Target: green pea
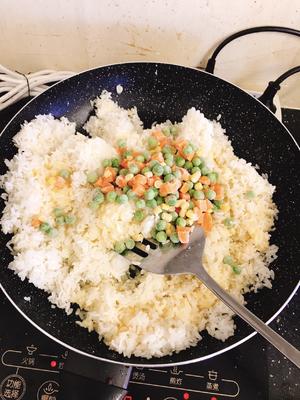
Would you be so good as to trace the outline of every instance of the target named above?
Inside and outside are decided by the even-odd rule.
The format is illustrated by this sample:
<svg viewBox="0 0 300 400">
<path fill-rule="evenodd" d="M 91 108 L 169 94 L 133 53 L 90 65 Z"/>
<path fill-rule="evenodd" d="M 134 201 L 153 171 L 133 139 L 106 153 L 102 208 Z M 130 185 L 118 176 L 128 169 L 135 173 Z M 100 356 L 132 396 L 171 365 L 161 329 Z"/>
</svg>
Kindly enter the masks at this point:
<svg viewBox="0 0 300 400">
<path fill-rule="evenodd" d="M 234 263 L 234 261 L 232 257 L 230 256 L 226 256 L 223 258 L 223 262 L 224 264 L 233 265 Z"/>
<path fill-rule="evenodd" d="M 181 177 L 181 172 L 179 170 L 175 170 L 174 172 L 173 170 L 173 176 L 174 174 L 175 178 L 180 179 Z"/>
<path fill-rule="evenodd" d="M 167 204 L 167 205 L 171 206 L 175 206 L 177 202 L 177 200 L 176 196 L 172 195 L 168 195 L 165 199 L 165 200 Z"/>
<path fill-rule="evenodd" d="M 65 220 L 64 216 L 59 216 L 55 218 L 55 221 L 57 225 L 63 225 L 65 224 Z"/>
<path fill-rule="evenodd" d="M 137 162 L 139 162 L 144 163 L 145 161 L 145 159 L 143 155 L 139 155 L 135 158 Z"/>
<path fill-rule="evenodd" d="M 122 194 L 118 196 L 116 200 L 117 203 L 120 204 L 126 204 L 124 203 L 128 202 L 128 196 L 126 194 Z"/>
<path fill-rule="evenodd" d="M 55 228 L 50 228 L 50 230 L 46 232 L 47 235 L 51 237 L 56 237 L 58 234 L 58 230 Z"/>
<path fill-rule="evenodd" d="M 166 155 L 167 153 L 172 154 L 172 148 L 168 145 L 164 145 L 162 149 L 162 153 Z"/>
<path fill-rule="evenodd" d="M 234 220 L 231 218 L 227 218 L 223 220 L 223 224 L 228 228 L 230 229 L 231 228 L 234 226 Z"/>
<path fill-rule="evenodd" d="M 217 209 L 219 210 L 220 209 L 222 205 L 222 201 L 220 200 L 214 200 L 214 204 Z"/>
<path fill-rule="evenodd" d="M 146 150 L 146 151 L 143 152 L 143 155 L 146 161 L 148 161 L 149 160 L 151 156 L 150 152 Z"/>
<path fill-rule="evenodd" d="M 161 164 L 157 164 L 153 166 L 152 171 L 154 175 L 159 176 L 163 175 L 164 171 L 164 167 Z"/>
<path fill-rule="evenodd" d="M 120 170 L 119 173 L 120 175 L 125 176 L 129 173 L 129 170 L 128 169 L 124 169 L 124 168 Z"/>
<path fill-rule="evenodd" d="M 216 192 L 210 189 L 208 189 L 205 193 L 207 199 L 210 200 L 214 200 L 216 196 Z"/>
<path fill-rule="evenodd" d="M 157 201 L 154 199 L 150 199 L 152 200 L 147 200 L 146 202 L 146 206 L 150 208 L 155 208 L 157 205 Z"/>
<path fill-rule="evenodd" d="M 197 172 L 200 172 L 201 174 L 201 169 L 198 167 L 194 167 L 191 169 L 191 173 L 193 174 Z"/>
<path fill-rule="evenodd" d="M 143 210 L 139 209 L 135 211 L 134 216 L 135 217 L 133 217 L 136 222 L 140 222 L 144 219 L 145 215 Z"/>
<path fill-rule="evenodd" d="M 167 235 L 164 231 L 161 231 L 157 232 L 157 233 L 155 237 L 158 242 L 163 243 L 167 240 Z"/>
<path fill-rule="evenodd" d="M 155 196 L 156 197 L 159 193 L 159 189 L 155 187 L 152 187 L 153 192 L 154 190 Z"/>
<path fill-rule="evenodd" d="M 215 172 L 211 172 L 207 174 L 207 175 L 210 180 L 212 184 L 216 183 L 218 179 L 218 174 Z"/>
<path fill-rule="evenodd" d="M 135 241 L 132 239 L 127 239 L 126 241 L 125 239 L 125 244 L 126 248 L 130 250 L 134 248 L 135 246 Z"/>
<path fill-rule="evenodd" d="M 193 193 L 193 197 L 197 200 L 203 200 L 205 199 L 205 195 L 203 191 L 194 190 L 196 191 Z"/>
<path fill-rule="evenodd" d="M 196 189 L 190 189 L 188 193 L 189 193 L 191 197 L 193 197 L 195 190 Z"/>
<path fill-rule="evenodd" d="M 102 163 L 102 164 L 104 168 L 109 167 L 113 164 L 112 163 L 110 159 L 104 159 Z"/>
<path fill-rule="evenodd" d="M 182 167 L 184 166 L 185 162 L 184 158 L 180 157 L 182 156 L 178 156 L 175 158 L 175 162 L 177 166 Z"/>
<path fill-rule="evenodd" d="M 254 198 L 255 197 L 255 193 L 252 191 L 247 191 L 245 195 L 246 195 L 247 199 L 251 199 L 250 200 Z"/>
<path fill-rule="evenodd" d="M 122 148 L 126 147 L 126 140 L 122 139 L 119 139 L 117 142 L 118 147 L 121 148 Z"/>
<path fill-rule="evenodd" d="M 192 153 L 193 151 L 193 147 L 189 144 L 185 146 L 183 150 L 183 154 L 188 155 Z"/>
<path fill-rule="evenodd" d="M 177 233 L 172 233 L 170 236 L 170 238 L 171 242 L 175 244 L 179 243 L 179 238 Z"/>
<path fill-rule="evenodd" d="M 165 157 L 165 162 L 168 166 L 172 167 L 174 163 L 174 158 L 173 154 L 167 153 Z"/>
<path fill-rule="evenodd" d="M 148 139 L 148 144 L 149 148 L 153 149 L 153 148 L 157 147 L 158 143 L 158 141 L 155 137 L 151 136 Z"/>
<path fill-rule="evenodd" d="M 127 194 L 127 193 L 130 189 L 130 188 L 127 184 L 123 189 L 123 193 Z"/>
<path fill-rule="evenodd" d="M 162 133 L 166 136 L 168 136 L 166 137 L 170 136 L 171 132 L 170 133 L 170 128 L 169 127 L 165 127 L 162 129 Z"/>
<path fill-rule="evenodd" d="M 92 184 L 96 182 L 98 179 L 98 175 L 96 171 L 90 171 L 92 172 L 88 172 L 87 177 L 87 182 Z"/>
<path fill-rule="evenodd" d="M 137 174 L 139 171 L 139 167 L 135 164 L 131 164 L 129 167 L 129 172 L 133 174 Z"/>
<path fill-rule="evenodd" d="M 178 130 L 177 126 L 174 126 L 174 125 L 170 127 L 170 133 L 174 136 L 176 136 L 178 134 Z"/>
<path fill-rule="evenodd" d="M 210 171 L 208 167 L 204 165 L 204 166 L 201 167 L 201 174 L 204 175 L 208 175 Z"/>
<path fill-rule="evenodd" d="M 193 202 L 191 200 L 189 203 L 189 209 L 193 209 L 195 207 Z"/>
<path fill-rule="evenodd" d="M 155 198 L 155 190 L 152 189 L 154 188 L 150 188 L 145 192 L 144 196 L 146 200 L 151 200 Z"/>
<path fill-rule="evenodd" d="M 186 225 L 186 220 L 184 218 L 180 217 L 179 216 L 176 220 L 176 225 L 181 227 L 185 227 Z"/>
<path fill-rule="evenodd" d="M 126 159 L 130 158 L 131 156 L 132 158 L 132 154 L 133 154 L 131 150 L 127 150 L 123 153 L 123 157 Z"/>
<path fill-rule="evenodd" d="M 171 212 L 172 220 L 172 222 L 176 221 L 178 217 L 178 214 L 174 211 L 175 212 Z"/>
<path fill-rule="evenodd" d="M 167 226 L 167 222 L 163 220 L 159 220 L 156 224 L 155 228 L 156 228 L 157 231 L 161 231 L 165 230 Z"/>
<path fill-rule="evenodd" d="M 96 210 L 99 208 L 99 203 L 95 202 L 96 201 L 92 201 L 89 203 L 89 207 L 93 210 L 95 211 Z"/>
<path fill-rule="evenodd" d="M 161 196 L 157 196 L 156 199 L 157 204 L 158 206 L 162 204 L 164 200 Z"/>
<path fill-rule="evenodd" d="M 70 176 L 70 171 L 66 169 L 62 169 L 60 170 L 58 175 L 63 178 L 66 179 L 68 179 Z"/>
<path fill-rule="evenodd" d="M 151 170 L 156 164 L 159 164 L 157 160 L 151 160 L 148 165 Z"/>
<path fill-rule="evenodd" d="M 106 195 L 106 199 L 108 202 L 112 202 L 111 203 L 115 201 L 117 197 L 117 193 L 115 191 L 111 191 L 107 193 Z"/>
<path fill-rule="evenodd" d="M 118 158 L 114 158 L 113 160 L 112 158 L 112 167 L 119 168 L 120 164 L 120 160 Z"/>
<path fill-rule="evenodd" d="M 142 207 L 143 209 L 146 205 L 145 201 L 142 199 L 137 199 L 135 204 L 137 208 L 141 209 Z"/>
<path fill-rule="evenodd" d="M 64 215 L 64 210 L 61 208 L 54 208 L 53 212 L 56 217 L 59 217 Z"/>
<path fill-rule="evenodd" d="M 73 225 L 76 221 L 76 217 L 72 215 L 66 215 L 65 218 L 65 223 L 68 225 Z"/>
<path fill-rule="evenodd" d="M 39 227 L 40 231 L 44 232 L 45 233 L 49 232 L 52 228 L 50 224 L 48 222 L 45 222 L 41 223 Z"/>
<path fill-rule="evenodd" d="M 128 198 L 128 199 L 132 200 L 136 198 L 136 193 L 132 190 L 130 188 L 126 194 Z"/>
<path fill-rule="evenodd" d="M 126 246 L 124 242 L 120 241 L 118 242 L 116 242 L 114 246 L 114 250 L 118 253 L 120 254 L 124 252 L 126 248 Z"/>
<path fill-rule="evenodd" d="M 174 178 L 175 178 L 173 174 L 168 174 L 164 176 L 164 182 L 168 182 L 174 180 Z"/>
<path fill-rule="evenodd" d="M 201 159 L 198 157 L 194 157 L 192 160 L 193 165 L 196 167 L 200 167 L 201 165 Z"/>
<path fill-rule="evenodd" d="M 164 168 L 163 174 L 166 175 L 171 173 L 172 171 L 171 167 L 167 165 L 166 165 L 162 168 Z"/>
<path fill-rule="evenodd" d="M 240 274 L 241 273 L 241 269 L 240 266 L 236 265 L 238 264 L 234 264 L 230 267 L 232 267 L 232 271 L 236 274 Z"/>
<path fill-rule="evenodd" d="M 93 201 L 97 203 L 97 204 L 101 204 L 104 200 L 104 194 L 101 192 L 97 194 L 93 197 Z"/>
<path fill-rule="evenodd" d="M 148 167 L 144 167 L 141 172 L 143 172 L 141 173 L 145 175 L 147 172 L 150 172 L 150 168 Z"/>
<path fill-rule="evenodd" d="M 193 167 L 193 165 L 191 161 L 186 161 L 184 165 L 184 168 L 188 170 L 191 170 Z"/>
</svg>

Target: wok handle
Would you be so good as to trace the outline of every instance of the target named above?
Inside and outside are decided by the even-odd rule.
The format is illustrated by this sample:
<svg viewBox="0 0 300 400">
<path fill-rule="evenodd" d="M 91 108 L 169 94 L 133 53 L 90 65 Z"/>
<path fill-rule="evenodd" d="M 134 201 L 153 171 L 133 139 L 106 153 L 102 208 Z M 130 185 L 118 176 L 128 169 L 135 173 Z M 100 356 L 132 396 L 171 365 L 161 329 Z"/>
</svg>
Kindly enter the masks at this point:
<svg viewBox="0 0 300 400">
<path fill-rule="evenodd" d="M 277 78 L 275 81 L 270 81 L 267 88 L 265 90 L 262 94 L 258 99 L 259 100 L 274 113 L 276 112 L 276 107 L 273 101 L 274 97 L 281 87 L 280 86 L 281 83 L 290 76 L 296 73 L 300 73 L 300 66 L 296 66 L 296 67 L 290 69 Z"/>
<path fill-rule="evenodd" d="M 300 351 L 298 350 L 256 316 L 244 306 L 237 302 L 234 298 L 218 285 L 216 281 L 201 267 L 201 271 L 197 273 L 198 278 L 222 301 L 236 314 L 246 322 L 275 347 L 286 357 L 300 369 Z"/>
</svg>

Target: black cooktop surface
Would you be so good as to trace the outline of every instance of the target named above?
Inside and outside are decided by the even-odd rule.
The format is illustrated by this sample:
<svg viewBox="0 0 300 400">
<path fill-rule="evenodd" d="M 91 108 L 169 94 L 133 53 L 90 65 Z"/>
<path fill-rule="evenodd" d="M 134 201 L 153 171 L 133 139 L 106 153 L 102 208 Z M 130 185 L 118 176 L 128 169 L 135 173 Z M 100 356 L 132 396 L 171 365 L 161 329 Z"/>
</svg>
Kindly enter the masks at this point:
<svg viewBox="0 0 300 400">
<path fill-rule="evenodd" d="M 116 399 L 137 400 L 185 400 L 208 399 L 212 400 L 231 399 L 252 399 L 293 400 L 300 399 L 300 371 L 262 338 L 258 335 L 236 348 L 208 361 L 172 368 L 128 368 L 101 362 L 70 352 L 41 333 L 21 316 L 0 291 L 0 399 L 5 400 L 11 399 L 38 400 Z M 299 292 L 270 326 L 297 347 L 300 345 L 299 328 Z M 300 142 L 300 110 L 283 109 L 283 121 L 293 134 L 297 141 Z M 28 100 L 24 100 L 0 113 L 0 132 L 11 116 Z M 123 389 L 127 384 L 129 379 L 128 393 Z"/>
</svg>

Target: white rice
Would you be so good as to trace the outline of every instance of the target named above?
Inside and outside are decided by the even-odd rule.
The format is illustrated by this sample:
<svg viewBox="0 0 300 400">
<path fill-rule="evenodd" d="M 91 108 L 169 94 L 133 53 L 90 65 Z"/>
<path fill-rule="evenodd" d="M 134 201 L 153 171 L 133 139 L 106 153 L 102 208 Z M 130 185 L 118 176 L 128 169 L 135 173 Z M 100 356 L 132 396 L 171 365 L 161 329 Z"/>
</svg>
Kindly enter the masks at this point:
<svg viewBox="0 0 300 400">
<path fill-rule="evenodd" d="M 97 113 L 89 119 L 85 127 L 90 137 L 77 133 L 74 125 L 65 118 L 57 120 L 50 115 L 39 115 L 32 121 L 24 124 L 14 139 L 18 152 L 11 161 L 6 160 L 8 171 L 1 179 L 6 204 L 1 221 L 3 232 L 15 234 L 9 244 L 13 249 L 14 259 L 9 266 L 22 280 L 26 278 L 36 286 L 48 292 L 50 302 L 72 313 L 71 303 L 77 303 L 80 307 L 81 326 L 95 330 L 110 348 L 126 356 L 159 357 L 196 345 L 201 338 L 200 332 L 206 329 L 209 334 L 223 341 L 234 334 L 233 314 L 196 278 L 188 275 L 166 277 L 144 272 L 135 279 L 125 279 L 130 263 L 112 250 L 114 242 L 141 233 L 148 237 L 155 222 L 155 217 L 148 217 L 142 225 L 132 222 L 133 206 L 129 203 L 124 205 L 110 204 L 101 205 L 99 213 L 95 214 L 88 206 L 92 194 L 86 185 L 86 172 L 100 167 L 103 159 L 116 155 L 114 147 L 118 139 L 126 139 L 129 146 L 135 149 L 143 149 L 150 130 L 144 130 L 136 109 L 124 110 L 112 101 L 109 93 L 105 92 L 93 102 Z M 178 125 L 180 136 L 187 138 L 200 148 L 209 165 L 219 173 L 221 182 L 224 186 L 229 205 L 228 211 L 215 214 L 214 226 L 207 239 L 203 263 L 211 275 L 219 284 L 244 303 L 243 293 L 266 286 L 270 288 L 274 273 L 267 267 L 276 256 L 277 247 L 269 244 L 270 234 L 277 211 L 272 199 L 274 188 L 251 164 L 235 156 L 231 144 L 220 124 L 209 120 L 193 107 Z M 63 207 L 76 216 L 78 221 L 73 227 L 61 227 L 56 238 L 49 238 L 31 225 L 32 217 L 38 215 L 40 219 L 53 223 L 53 207 Z M 72 170 L 71 186 L 54 192 L 48 182 L 62 167 Z M 241 274 L 237 275 L 221 261 L 230 253 L 241 267 Z M 223 220 L 231 215 L 236 223 L 231 229 L 224 227 Z M 251 189 L 256 193 L 254 199 L 250 200 L 244 195 Z"/>
</svg>

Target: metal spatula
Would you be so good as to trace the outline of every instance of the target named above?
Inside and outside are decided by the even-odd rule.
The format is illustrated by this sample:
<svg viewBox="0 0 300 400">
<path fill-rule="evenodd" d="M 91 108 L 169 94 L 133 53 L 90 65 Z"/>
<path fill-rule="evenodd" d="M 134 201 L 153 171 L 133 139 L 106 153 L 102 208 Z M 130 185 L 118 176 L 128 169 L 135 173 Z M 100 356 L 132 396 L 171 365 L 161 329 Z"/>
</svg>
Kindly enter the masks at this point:
<svg viewBox="0 0 300 400">
<path fill-rule="evenodd" d="M 140 262 L 139 267 L 149 272 L 159 274 L 192 274 L 196 276 L 222 301 L 236 314 L 244 320 L 298 367 L 300 368 L 300 352 L 257 317 L 244 306 L 237 302 L 232 296 L 219 286 L 217 282 L 207 273 L 202 263 L 202 257 L 205 245 L 205 238 L 204 231 L 200 228 L 195 228 L 190 237 L 190 242 L 186 245 L 181 245 L 177 247 L 161 247 L 152 241 L 144 240 L 141 246 L 135 247 L 132 251 L 140 257 Z"/>
</svg>

